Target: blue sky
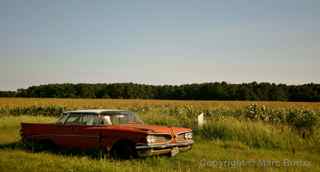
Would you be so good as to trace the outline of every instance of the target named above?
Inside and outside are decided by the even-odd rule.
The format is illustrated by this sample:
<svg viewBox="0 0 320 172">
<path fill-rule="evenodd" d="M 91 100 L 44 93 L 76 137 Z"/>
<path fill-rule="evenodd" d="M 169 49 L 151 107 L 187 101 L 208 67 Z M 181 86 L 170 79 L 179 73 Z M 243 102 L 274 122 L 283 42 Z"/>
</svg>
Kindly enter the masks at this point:
<svg viewBox="0 0 320 172">
<path fill-rule="evenodd" d="M 167 0 L 155 1 L 151 0 L 123 1 L 94 0 L 90 1 L 84 0 L 57 0 L 53 1 L 45 0 L 0 0 L 0 90 L 13 90 L 39 84 L 54 83 L 97 83 L 130 82 L 153 84 L 178 84 L 223 81 L 234 83 L 250 82 L 254 81 L 296 84 L 312 82 L 319 83 L 320 79 L 320 0 L 247 0 L 229 0 L 223 1 L 207 0 Z"/>
</svg>

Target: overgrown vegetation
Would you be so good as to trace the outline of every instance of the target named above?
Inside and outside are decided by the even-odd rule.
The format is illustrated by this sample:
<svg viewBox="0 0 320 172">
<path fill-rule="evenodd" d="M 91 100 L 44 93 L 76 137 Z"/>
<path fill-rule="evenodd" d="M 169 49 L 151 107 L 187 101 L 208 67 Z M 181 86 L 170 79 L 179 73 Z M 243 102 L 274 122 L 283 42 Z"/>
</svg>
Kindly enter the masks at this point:
<svg viewBox="0 0 320 172">
<path fill-rule="evenodd" d="M 249 122 L 241 121 L 232 117 L 228 117 L 212 121 L 204 128 L 196 132 L 196 143 L 191 151 L 184 153 L 172 158 L 162 157 L 153 157 L 145 159 L 139 159 L 124 161 L 115 161 L 104 156 L 92 156 L 88 154 L 77 152 L 73 154 L 61 152 L 31 152 L 24 149 L 23 145 L 19 143 L 20 138 L 19 133 L 20 122 L 53 122 L 55 117 L 38 116 L 28 115 L 23 115 L 19 116 L 0 116 L 0 171 L 102 171 L 129 171 L 127 172 L 151 171 L 228 171 L 236 169 L 246 171 L 316 171 L 320 170 L 320 161 L 319 150 L 306 146 L 298 147 L 305 143 L 300 137 L 286 127 L 282 129 L 275 126 L 254 121 Z M 246 160 L 250 161 L 269 160 L 277 160 L 281 161 L 288 160 L 298 160 L 308 162 L 311 166 L 301 166 L 297 165 L 289 166 L 245 166 L 240 168 L 229 166 L 224 167 L 210 166 L 210 161 L 224 161 L 226 160 Z M 291 140 L 295 142 L 287 144 L 286 140 Z"/>
<path fill-rule="evenodd" d="M 269 167 L 265 168 L 257 167 L 244 167 L 242 171 L 315 171 L 320 170 L 320 151 L 319 147 L 320 141 L 320 131 L 319 127 L 320 107 L 319 103 L 294 103 L 272 102 L 231 102 L 185 101 L 119 100 L 74 99 L 23 99 L 9 98 L 0 100 L 0 171 L 29 171 L 34 168 L 40 171 L 167 171 L 208 171 L 231 170 L 227 168 L 217 168 L 210 166 L 201 166 L 200 160 L 282 160 L 286 159 L 310 161 L 312 165 L 308 167 Z M 138 113 L 146 123 L 153 124 L 181 126 L 193 128 L 196 143 L 191 151 L 181 154 L 174 158 L 158 157 L 128 161 L 114 161 L 104 157 L 92 157 L 86 154 L 68 154 L 44 152 L 36 153 L 26 152 L 19 142 L 20 138 L 19 133 L 20 122 L 53 122 L 62 111 L 84 108 L 118 108 L 131 110 Z M 194 119 L 203 112 L 207 121 L 203 128 L 198 128 Z M 16 163 L 22 164 L 18 166 L 10 165 Z"/>
<path fill-rule="evenodd" d="M 115 108 L 127 109 L 141 114 L 150 123 L 166 125 L 176 125 L 194 128 L 196 127 L 196 116 L 203 112 L 205 116 L 209 121 L 215 121 L 218 119 L 226 119 L 222 117 L 232 117 L 241 120 L 246 120 L 246 122 L 255 121 L 278 125 L 279 124 L 287 125 L 297 130 L 305 137 L 313 134 L 315 129 L 319 127 L 320 119 L 320 111 L 311 109 L 291 108 L 271 108 L 264 105 L 250 104 L 250 105 L 238 108 L 219 108 L 209 107 L 203 108 L 195 107 L 191 105 L 173 106 L 168 105 L 164 106 L 152 106 L 120 107 Z M 58 116 L 64 111 L 77 109 L 73 107 L 67 107 L 55 105 L 39 106 L 31 105 L 33 106 L 21 107 L 0 107 L 0 114 L 15 115 L 15 116 L 28 114 L 29 115 Z M 92 108 L 104 108 L 102 107 L 89 107 Z M 157 115 L 156 118 L 152 114 Z"/>
<path fill-rule="evenodd" d="M 217 139 L 225 141 L 236 141 L 241 143 L 250 147 L 258 148 L 275 149 L 286 149 L 290 150 L 300 148 L 307 146 L 308 140 L 302 138 L 293 130 L 289 126 L 283 125 L 273 125 L 264 123 L 260 121 L 255 121 L 239 120 L 233 117 L 219 117 L 208 122 L 202 129 L 198 130 L 198 134 L 203 138 L 208 139 Z"/>
<path fill-rule="evenodd" d="M 59 116 L 63 112 L 65 108 L 61 106 L 49 106 L 45 107 L 37 106 L 32 106 L 30 107 L 24 107 L 6 108 L 0 107 L 0 114 L 4 114 L 17 116 L 22 115 L 28 114 L 29 115 L 35 115 L 52 116 Z"/>
</svg>

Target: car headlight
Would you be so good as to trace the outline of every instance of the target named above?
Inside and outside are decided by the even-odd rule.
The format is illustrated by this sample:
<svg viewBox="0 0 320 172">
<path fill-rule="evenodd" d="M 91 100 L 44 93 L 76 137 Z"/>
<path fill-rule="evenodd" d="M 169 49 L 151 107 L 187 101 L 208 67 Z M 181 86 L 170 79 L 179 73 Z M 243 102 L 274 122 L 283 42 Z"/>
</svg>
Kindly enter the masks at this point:
<svg viewBox="0 0 320 172">
<path fill-rule="evenodd" d="M 146 139 L 147 143 L 158 143 L 167 142 L 171 140 L 171 136 L 169 135 L 147 135 Z"/>
<path fill-rule="evenodd" d="M 184 135 L 185 139 L 186 139 L 189 140 L 187 139 L 192 139 L 193 135 L 192 137 L 192 132 L 188 132 L 190 133 L 185 133 Z"/>
</svg>

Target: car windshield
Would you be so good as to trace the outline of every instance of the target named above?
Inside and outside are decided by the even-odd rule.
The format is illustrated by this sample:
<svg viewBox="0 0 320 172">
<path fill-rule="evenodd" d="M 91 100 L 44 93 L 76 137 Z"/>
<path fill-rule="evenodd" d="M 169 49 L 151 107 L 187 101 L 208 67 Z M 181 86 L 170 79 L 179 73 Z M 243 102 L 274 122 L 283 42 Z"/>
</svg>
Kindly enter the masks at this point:
<svg viewBox="0 0 320 172">
<path fill-rule="evenodd" d="M 58 118 L 56 123 L 59 124 L 64 124 L 64 123 L 68 117 L 68 114 L 66 113 L 64 113 Z"/>
<path fill-rule="evenodd" d="M 143 123 L 143 121 L 135 114 L 131 112 L 127 111 L 107 111 L 109 112 L 104 112 L 100 115 L 102 115 L 103 122 L 104 124 L 115 125 L 120 124 L 137 123 Z"/>
</svg>

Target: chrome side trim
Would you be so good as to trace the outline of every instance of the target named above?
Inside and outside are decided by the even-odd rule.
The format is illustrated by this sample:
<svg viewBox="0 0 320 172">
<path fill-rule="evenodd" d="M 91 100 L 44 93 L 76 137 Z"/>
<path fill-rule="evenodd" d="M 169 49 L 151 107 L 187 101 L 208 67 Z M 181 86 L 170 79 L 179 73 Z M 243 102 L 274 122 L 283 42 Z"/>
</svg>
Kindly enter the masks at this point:
<svg viewBox="0 0 320 172">
<path fill-rule="evenodd" d="M 39 134 L 37 135 L 31 135 L 31 137 L 58 137 L 56 136 L 61 137 L 80 137 L 95 138 L 99 138 L 99 136 L 97 135 L 82 135 L 78 134 L 80 135 L 74 134 Z"/>
<path fill-rule="evenodd" d="M 136 145 L 136 149 L 141 149 L 156 148 L 165 148 L 169 147 L 182 146 L 186 146 L 191 145 L 195 142 L 192 140 L 189 141 L 181 143 L 176 143 L 160 144 L 146 144 Z"/>
<path fill-rule="evenodd" d="M 171 134 L 169 133 L 164 133 L 166 132 L 162 133 L 149 132 L 148 134 L 151 135 L 167 135 L 171 136 Z"/>
</svg>

